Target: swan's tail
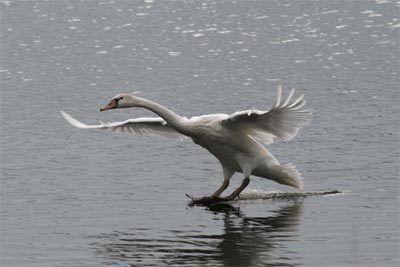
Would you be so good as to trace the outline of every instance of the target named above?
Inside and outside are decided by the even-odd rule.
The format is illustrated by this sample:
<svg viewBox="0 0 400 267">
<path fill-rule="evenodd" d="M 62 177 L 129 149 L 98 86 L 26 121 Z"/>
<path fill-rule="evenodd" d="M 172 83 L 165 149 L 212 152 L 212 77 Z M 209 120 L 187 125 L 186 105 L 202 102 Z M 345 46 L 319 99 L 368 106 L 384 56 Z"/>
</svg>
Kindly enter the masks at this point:
<svg viewBox="0 0 400 267">
<path fill-rule="evenodd" d="M 291 186 L 300 190 L 303 191 L 303 187 L 304 185 L 303 180 L 300 173 L 295 167 L 294 165 L 290 164 L 285 164 L 283 165 L 276 165 L 271 168 L 270 169 L 268 178 L 282 184 L 286 185 Z"/>
</svg>

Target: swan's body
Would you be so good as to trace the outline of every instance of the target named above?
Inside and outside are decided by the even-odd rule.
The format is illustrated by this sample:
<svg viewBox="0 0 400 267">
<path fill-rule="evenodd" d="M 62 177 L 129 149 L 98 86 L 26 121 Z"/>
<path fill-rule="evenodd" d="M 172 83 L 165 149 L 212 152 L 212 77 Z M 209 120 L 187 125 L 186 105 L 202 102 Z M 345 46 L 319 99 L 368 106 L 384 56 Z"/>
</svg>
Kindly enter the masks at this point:
<svg viewBox="0 0 400 267">
<path fill-rule="evenodd" d="M 248 185 L 250 175 L 266 178 L 301 190 L 303 189 L 303 182 L 300 174 L 292 164 L 280 165 L 276 158 L 260 143 L 271 144 L 275 136 L 285 140 L 289 140 L 296 136 L 299 129 L 306 125 L 310 120 L 312 115 L 311 111 L 300 109 L 306 104 L 302 96 L 293 101 L 293 89 L 285 101 L 281 102 L 282 89 L 278 87 L 278 97 L 273 107 L 268 111 L 249 110 L 237 112 L 230 115 L 224 114 L 215 114 L 193 117 L 189 119 L 180 116 L 166 108 L 154 102 L 128 94 L 119 94 L 107 105 L 100 110 L 106 110 L 116 108 L 141 107 L 151 110 L 160 116 L 155 118 L 144 118 L 132 119 L 122 122 L 109 123 L 97 125 L 87 125 L 79 122 L 64 112 L 61 112 L 65 119 L 78 128 L 93 129 L 107 129 L 122 132 L 141 134 L 160 135 L 182 139 L 190 138 L 197 144 L 206 149 L 220 161 L 224 174 L 224 183 L 210 198 L 219 198 L 220 194 L 227 188 L 230 179 L 235 172 L 243 173 L 245 178 L 241 186 L 224 200 L 234 199 Z"/>
</svg>

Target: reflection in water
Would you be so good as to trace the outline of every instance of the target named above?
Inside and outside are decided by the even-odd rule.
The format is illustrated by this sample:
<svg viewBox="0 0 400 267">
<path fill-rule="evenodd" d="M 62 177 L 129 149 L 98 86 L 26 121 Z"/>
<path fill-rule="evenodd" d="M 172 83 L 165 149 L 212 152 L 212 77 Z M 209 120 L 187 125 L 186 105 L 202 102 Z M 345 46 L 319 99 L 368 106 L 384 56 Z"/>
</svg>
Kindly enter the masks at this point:
<svg viewBox="0 0 400 267">
<path fill-rule="evenodd" d="M 128 232 L 116 232 L 106 235 L 96 236 L 97 241 L 93 244 L 97 253 L 106 259 L 107 263 L 111 263 L 121 266 L 157 266 L 164 265 L 195 266 L 290 266 L 297 265 L 295 261 L 299 256 L 295 252 L 288 250 L 285 246 L 286 242 L 295 238 L 296 226 L 299 224 L 302 212 L 302 202 L 294 202 L 272 211 L 273 215 L 266 217 L 249 217 L 243 214 L 239 208 L 226 204 L 215 205 L 210 211 L 222 215 L 223 225 L 222 234 L 203 234 L 204 230 L 182 231 L 166 231 L 164 235 L 154 236 L 154 231 L 145 228 L 133 229 Z"/>
<path fill-rule="evenodd" d="M 224 221 L 224 233 L 222 236 L 222 240 L 218 247 L 221 254 L 221 261 L 224 266 L 257 266 L 260 264 L 274 266 L 289 266 L 292 260 L 290 257 L 292 253 L 288 251 L 281 253 L 278 251 L 283 239 L 290 238 L 295 230 L 295 226 L 299 223 L 299 218 L 301 214 L 301 204 L 297 204 L 283 207 L 275 211 L 275 215 L 267 217 L 248 217 L 244 216 L 238 211 L 234 213 L 238 217 L 232 217 L 227 212 Z"/>
</svg>

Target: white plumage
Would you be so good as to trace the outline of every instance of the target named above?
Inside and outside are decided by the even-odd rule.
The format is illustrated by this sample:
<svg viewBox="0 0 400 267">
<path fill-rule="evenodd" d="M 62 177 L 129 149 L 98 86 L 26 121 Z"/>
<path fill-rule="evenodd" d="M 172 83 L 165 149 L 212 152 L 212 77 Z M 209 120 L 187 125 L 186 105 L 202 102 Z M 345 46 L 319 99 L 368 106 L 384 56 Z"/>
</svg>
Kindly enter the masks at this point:
<svg viewBox="0 0 400 267">
<path fill-rule="evenodd" d="M 122 133 L 144 135 L 156 135 L 173 138 L 177 139 L 182 140 L 188 139 L 188 137 L 179 133 L 169 126 L 165 120 L 159 117 L 145 117 L 133 119 L 129 119 L 121 122 L 113 122 L 107 123 L 99 122 L 102 124 L 96 125 L 87 125 L 78 121 L 71 116 L 67 113 L 63 111 L 61 113 L 66 120 L 74 126 L 78 128 L 85 129 L 100 129 L 113 131 Z"/>
<path fill-rule="evenodd" d="M 146 135 L 159 135 L 183 140 L 189 138 L 209 151 L 220 161 L 224 174 L 224 181 L 221 187 L 210 197 L 194 200 L 200 202 L 211 199 L 226 200 L 234 199 L 248 185 L 250 175 L 266 178 L 301 190 L 303 189 L 303 181 L 300 174 L 292 164 L 280 164 L 274 157 L 259 141 L 270 145 L 275 137 L 287 140 L 294 138 L 302 127 L 309 123 L 312 116 L 311 110 L 302 109 L 305 104 L 304 95 L 293 100 L 294 90 L 292 89 L 286 99 L 282 101 L 282 90 L 279 86 L 275 103 L 269 111 L 251 110 L 239 111 L 230 115 L 224 114 L 213 114 L 194 117 L 187 119 L 156 103 L 149 100 L 125 93 L 116 95 L 102 110 L 121 108 L 140 107 L 148 109 L 156 113 L 160 117 L 130 119 L 122 122 L 102 123 L 98 125 L 87 125 L 78 121 L 65 112 L 61 111 L 64 118 L 74 126 L 83 129 L 104 129 L 119 132 Z M 241 186 L 228 196 L 224 198 L 220 197 L 221 193 L 228 187 L 230 179 L 235 172 L 242 172 L 245 178 Z"/>
</svg>

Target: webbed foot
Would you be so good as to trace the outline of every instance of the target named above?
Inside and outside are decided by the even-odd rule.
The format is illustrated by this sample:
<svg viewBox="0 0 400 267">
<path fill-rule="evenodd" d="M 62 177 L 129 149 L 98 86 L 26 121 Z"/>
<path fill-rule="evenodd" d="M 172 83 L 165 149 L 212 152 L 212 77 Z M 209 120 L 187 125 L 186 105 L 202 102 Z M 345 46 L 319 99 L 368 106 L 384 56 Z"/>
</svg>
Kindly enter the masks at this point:
<svg viewBox="0 0 400 267">
<path fill-rule="evenodd" d="M 213 204 L 229 201 L 233 200 L 236 197 L 231 196 L 231 195 L 227 197 L 207 196 L 205 196 L 200 198 L 196 198 L 187 194 L 185 195 L 193 201 L 188 205 L 192 206 L 197 205 L 209 206 Z"/>
</svg>

